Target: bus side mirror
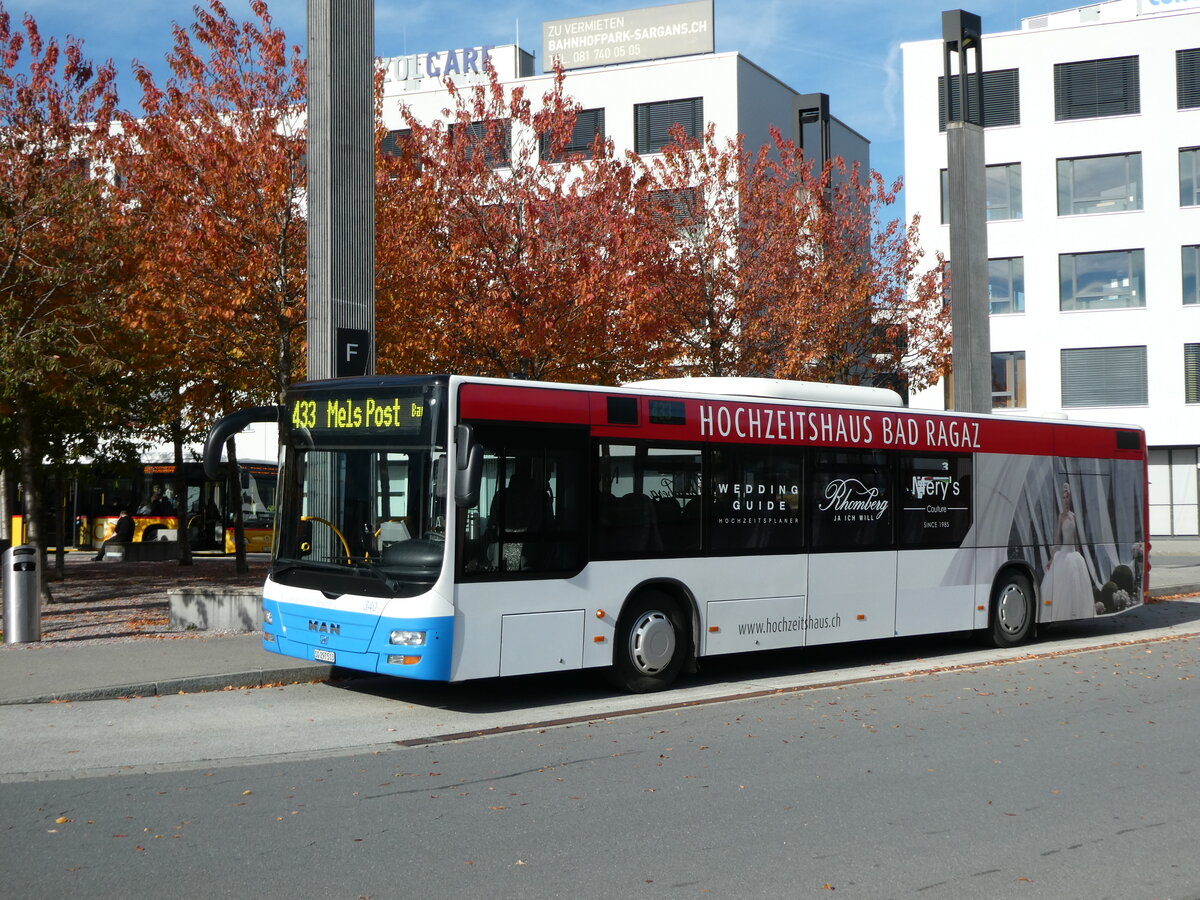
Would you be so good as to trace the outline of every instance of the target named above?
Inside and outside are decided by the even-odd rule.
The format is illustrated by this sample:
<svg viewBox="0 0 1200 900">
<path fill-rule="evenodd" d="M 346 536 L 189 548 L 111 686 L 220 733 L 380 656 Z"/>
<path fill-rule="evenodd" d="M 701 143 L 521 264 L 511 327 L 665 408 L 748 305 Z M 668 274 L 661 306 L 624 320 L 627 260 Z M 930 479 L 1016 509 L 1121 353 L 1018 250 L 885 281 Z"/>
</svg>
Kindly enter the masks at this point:
<svg viewBox="0 0 1200 900">
<path fill-rule="evenodd" d="M 456 425 L 455 432 L 456 455 L 455 464 L 454 497 L 456 505 L 463 507 L 472 507 L 478 504 L 483 462 L 483 448 L 475 442 L 471 425 Z"/>
</svg>

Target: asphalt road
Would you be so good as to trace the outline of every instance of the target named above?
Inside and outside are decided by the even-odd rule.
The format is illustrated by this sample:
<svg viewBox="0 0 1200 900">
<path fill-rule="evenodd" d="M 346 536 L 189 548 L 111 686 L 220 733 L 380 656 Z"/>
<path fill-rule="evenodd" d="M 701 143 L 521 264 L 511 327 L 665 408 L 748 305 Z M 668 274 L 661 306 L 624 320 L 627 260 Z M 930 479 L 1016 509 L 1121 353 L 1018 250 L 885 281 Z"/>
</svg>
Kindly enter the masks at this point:
<svg viewBox="0 0 1200 900">
<path fill-rule="evenodd" d="M 1194 802 L 1200 765 L 1200 640 L 1185 638 L 1075 651 L 1066 642 L 1032 648 L 1043 653 L 999 662 L 946 639 L 854 647 L 861 668 L 844 669 L 833 656 L 816 665 L 808 685 L 778 693 L 779 658 L 738 658 L 700 684 L 649 700 L 666 708 L 644 711 L 647 699 L 615 697 L 588 679 L 526 679 L 421 689 L 371 682 L 1 710 L 0 854 L 6 896 L 183 897 L 684 897 L 1159 898 L 1200 896 L 1200 814 Z M 477 726 L 483 736 L 462 737 L 464 720 Z M 721 700 L 730 685 L 752 696 Z"/>
</svg>

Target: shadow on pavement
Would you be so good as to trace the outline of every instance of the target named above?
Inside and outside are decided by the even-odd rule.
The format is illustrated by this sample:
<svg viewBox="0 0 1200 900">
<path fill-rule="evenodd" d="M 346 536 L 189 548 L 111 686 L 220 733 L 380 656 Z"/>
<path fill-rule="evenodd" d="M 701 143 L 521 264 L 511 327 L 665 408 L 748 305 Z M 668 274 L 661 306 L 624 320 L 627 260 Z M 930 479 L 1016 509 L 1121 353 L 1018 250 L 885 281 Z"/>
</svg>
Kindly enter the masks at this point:
<svg viewBox="0 0 1200 900">
<path fill-rule="evenodd" d="M 731 695 L 761 688 L 754 681 L 828 673 L 831 680 L 843 680 L 845 667 L 864 668 L 910 662 L 913 672 L 936 668 L 952 657 L 958 666 L 977 655 L 980 666 L 994 661 L 991 648 L 982 646 L 971 633 L 957 633 L 726 655 L 702 659 L 698 674 L 681 676 L 672 689 L 661 694 L 640 695 L 639 707 L 654 707 L 662 696 L 662 703 L 687 704 L 689 689 L 727 685 Z M 416 705 L 478 715 L 553 707 L 627 695 L 609 686 L 598 670 L 486 679 L 452 684 L 414 682 L 383 676 L 356 677 L 334 683 L 334 688 Z M 1200 601 L 1155 602 L 1116 616 L 1043 627 L 1038 638 L 1024 648 L 1031 654 L 1052 653 L 1059 644 L 1077 638 L 1136 640 L 1141 632 L 1200 621 Z"/>
</svg>

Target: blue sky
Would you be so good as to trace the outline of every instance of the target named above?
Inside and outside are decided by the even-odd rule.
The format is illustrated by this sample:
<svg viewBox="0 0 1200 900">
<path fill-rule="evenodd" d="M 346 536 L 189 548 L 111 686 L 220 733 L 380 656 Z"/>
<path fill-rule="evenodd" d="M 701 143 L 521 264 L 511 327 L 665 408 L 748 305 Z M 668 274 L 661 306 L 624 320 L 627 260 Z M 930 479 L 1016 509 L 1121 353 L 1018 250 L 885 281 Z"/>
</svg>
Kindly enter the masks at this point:
<svg viewBox="0 0 1200 900">
<path fill-rule="evenodd" d="M 715 0 L 715 38 L 717 51 L 738 51 L 801 93 L 824 92 L 831 96 L 831 113 L 872 141 L 872 166 L 889 180 L 903 174 L 900 42 L 940 37 L 940 12 L 955 6 L 948 0 Z M 513 43 L 519 30 L 521 46 L 540 54 L 542 22 L 554 19 L 656 5 L 655 0 L 379 0 L 376 4 L 376 54 L 386 57 L 483 44 Z M 135 109 L 140 95 L 130 74 L 132 59 L 145 63 L 157 74 L 166 72 L 163 59 L 171 43 L 171 24 L 193 22 L 193 0 L 0 0 L 15 21 L 32 12 L 44 35 L 62 37 L 70 34 L 83 40 L 86 55 L 98 60 L 112 59 L 121 74 L 121 103 Z M 1071 0 L 979 0 L 963 7 L 981 16 L 985 33 L 1019 28 L 1020 18 L 1078 5 Z M 305 44 L 305 0 L 275 0 L 269 4 L 274 19 L 294 43 Z M 247 0 L 224 0 L 231 13 L 240 18 L 249 14 Z"/>
</svg>

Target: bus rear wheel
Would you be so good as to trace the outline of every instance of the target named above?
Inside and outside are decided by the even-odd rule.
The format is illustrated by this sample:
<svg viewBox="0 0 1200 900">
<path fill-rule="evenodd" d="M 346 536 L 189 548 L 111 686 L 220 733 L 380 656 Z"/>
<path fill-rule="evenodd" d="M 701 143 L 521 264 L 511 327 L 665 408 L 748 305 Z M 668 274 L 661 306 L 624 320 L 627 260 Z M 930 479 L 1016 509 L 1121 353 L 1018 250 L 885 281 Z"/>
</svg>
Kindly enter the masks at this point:
<svg viewBox="0 0 1200 900">
<path fill-rule="evenodd" d="M 662 690 L 669 686 L 679 674 L 687 655 L 687 636 L 686 619 L 677 602 L 663 591 L 649 590 L 640 593 L 627 604 L 618 622 L 613 664 L 608 673 L 610 682 L 623 690 L 640 693 Z"/>
<path fill-rule="evenodd" d="M 992 598 L 990 640 L 995 647 L 1009 647 L 1018 645 L 1027 640 L 1032 632 L 1036 610 L 1033 590 L 1027 577 L 1019 572 L 1006 572 L 997 583 Z"/>
</svg>

